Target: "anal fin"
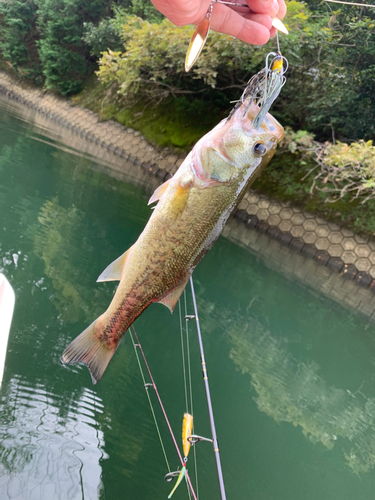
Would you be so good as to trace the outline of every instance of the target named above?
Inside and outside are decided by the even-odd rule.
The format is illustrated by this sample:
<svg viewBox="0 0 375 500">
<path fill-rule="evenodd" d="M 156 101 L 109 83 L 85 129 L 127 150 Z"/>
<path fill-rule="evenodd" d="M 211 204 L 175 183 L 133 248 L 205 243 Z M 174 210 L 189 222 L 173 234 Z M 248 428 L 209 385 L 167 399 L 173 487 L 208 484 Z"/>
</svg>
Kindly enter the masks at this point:
<svg viewBox="0 0 375 500">
<path fill-rule="evenodd" d="M 118 280 L 119 282 L 121 279 L 121 277 L 124 266 L 127 259 L 130 251 L 132 248 L 131 246 L 127 251 L 109 265 L 100 275 L 97 280 L 97 282 L 114 281 Z"/>
<path fill-rule="evenodd" d="M 190 276 L 188 276 L 178 287 L 173 290 L 167 295 L 160 300 L 158 302 L 164 305 L 169 308 L 170 312 L 173 313 L 176 305 L 189 280 Z"/>
<path fill-rule="evenodd" d="M 163 196 L 169 185 L 169 183 L 171 179 L 169 179 L 161 185 L 155 190 L 148 203 L 148 205 L 160 200 L 161 197 Z"/>
</svg>

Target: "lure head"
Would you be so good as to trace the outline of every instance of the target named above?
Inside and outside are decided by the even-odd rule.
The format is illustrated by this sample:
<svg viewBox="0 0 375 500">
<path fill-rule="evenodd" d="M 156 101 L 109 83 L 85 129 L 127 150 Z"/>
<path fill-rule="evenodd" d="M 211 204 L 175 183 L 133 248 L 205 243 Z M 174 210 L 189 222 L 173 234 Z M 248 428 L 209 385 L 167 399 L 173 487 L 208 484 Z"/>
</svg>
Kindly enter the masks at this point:
<svg viewBox="0 0 375 500">
<path fill-rule="evenodd" d="M 228 119 L 223 121 L 202 139 L 202 143 L 199 152 L 201 172 L 200 178 L 209 181 L 230 182 L 234 180 L 242 181 L 259 174 L 272 157 L 275 152 L 277 145 L 282 139 L 284 135 L 284 129 L 273 116 L 267 113 L 259 128 L 254 128 L 253 123 L 259 111 L 259 107 L 253 103 L 249 106 L 246 100 Z"/>
</svg>

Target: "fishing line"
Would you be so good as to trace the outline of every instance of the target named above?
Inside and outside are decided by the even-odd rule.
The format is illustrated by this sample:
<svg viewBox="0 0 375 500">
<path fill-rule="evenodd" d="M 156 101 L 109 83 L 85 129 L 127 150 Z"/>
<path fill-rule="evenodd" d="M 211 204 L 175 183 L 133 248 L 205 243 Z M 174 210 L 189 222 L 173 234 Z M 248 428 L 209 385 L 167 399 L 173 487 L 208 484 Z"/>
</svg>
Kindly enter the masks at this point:
<svg viewBox="0 0 375 500">
<path fill-rule="evenodd" d="M 186 336 L 187 352 L 187 356 L 189 375 L 190 398 L 191 414 L 193 417 L 193 434 L 194 432 L 194 417 L 193 402 L 192 387 L 191 366 L 190 355 L 189 340 L 189 336 L 188 323 L 191 318 L 189 316 L 187 312 L 187 307 L 186 290 L 184 290 L 184 295 L 185 317 Z M 197 495 L 199 499 L 199 488 L 198 481 L 197 462 L 196 449 L 193 445 L 194 462 L 195 472 L 195 476 Z"/>
<path fill-rule="evenodd" d="M 165 420 L 173 442 L 180 461 L 182 466 L 186 465 L 184 460 L 181 454 L 175 437 L 163 404 L 158 391 L 144 353 L 137 334 L 135 330 L 134 325 L 132 325 L 131 328 L 132 329 L 137 342 L 138 343 L 133 345 L 140 350 L 141 354 L 149 376 L 151 381 L 151 384 L 154 389 L 156 395 Z M 195 492 L 189 475 L 186 469 L 186 480 L 189 486 L 191 494 L 194 500 L 198 500 Z"/>
<path fill-rule="evenodd" d="M 185 317 L 186 338 L 187 360 L 189 379 L 190 403 L 190 406 L 191 414 L 194 418 L 193 404 L 192 387 L 191 366 L 190 356 L 189 341 L 189 337 L 188 322 L 189 320 L 187 310 L 187 304 L 186 293 L 184 289 L 184 295 Z"/>
<path fill-rule="evenodd" d="M 187 385 L 186 375 L 185 358 L 184 348 L 183 331 L 182 321 L 181 306 L 181 302 L 179 299 L 179 313 L 180 327 L 181 345 L 182 355 L 183 373 L 184 383 L 185 397 L 186 411 L 188 414 L 188 406 Z"/>
<path fill-rule="evenodd" d="M 161 435 L 152 403 L 148 390 L 148 386 L 146 382 L 140 361 L 138 354 L 136 345 L 135 343 L 130 329 L 129 328 L 129 333 L 132 341 L 136 356 L 142 379 L 149 403 L 150 405 L 151 411 L 157 432 L 164 457 L 167 466 L 168 472 L 171 472 L 170 466 L 167 457 L 163 441 Z"/>
<path fill-rule="evenodd" d="M 189 413 L 188 403 L 187 386 L 186 372 L 185 359 L 185 351 L 184 347 L 183 328 L 182 320 L 181 303 L 181 299 L 178 303 L 179 305 L 179 310 L 180 332 L 181 342 L 182 358 L 183 370 L 184 386 L 185 398 L 186 412 Z M 197 494 L 198 500 L 199 498 L 198 484 L 197 477 L 197 472 L 196 453 L 194 448 L 194 455 L 196 483 Z M 190 491 L 191 490 L 187 489 L 189 497 L 190 499 Z M 185 314 L 186 312 L 186 304 L 185 306 Z M 189 373 L 190 371 L 190 365 L 189 367 Z M 193 416 L 193 413 L 190 414 Z M 189 358 L 190 361 L 190 355 Z M 191 383 L 190 386 L 191 388 Z"/>
<path fill-rule="evenodd" d="M 193 281 L 192 277 L 190 275 L 190 284 L 193 302 L 198 338 L 200 352 L 201 356 L 203 376 L 205 388 L 210 421 L 212 436 L 212 441 L 216 463 L 220 490 L 221 500 L 226 500 L 226 495 L 221 463 L 220 455 L 217 437 L 211 398 L 210 393 L 207 368 L 206 365 L 204 351 L 199 319 Z"/>
</svg>

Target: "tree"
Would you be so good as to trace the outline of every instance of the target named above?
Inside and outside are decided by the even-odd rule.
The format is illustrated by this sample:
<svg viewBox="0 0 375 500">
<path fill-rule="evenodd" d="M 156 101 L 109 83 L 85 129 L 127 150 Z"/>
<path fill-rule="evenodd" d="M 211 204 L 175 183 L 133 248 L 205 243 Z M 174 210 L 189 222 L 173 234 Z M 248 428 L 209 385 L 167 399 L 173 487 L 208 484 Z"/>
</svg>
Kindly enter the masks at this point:
<svg viewBox="0 0 375 500">
<path fill-rule="evenodd" d="M 42 83 L 42 73 L 41 66 L 36 44 L 39 38 L 39 32 L 36 25 L 37 15 L 37 7 L 33 0 L 18 0 L 8 2 L 0 3 L 0 13 L 3 17 L 3 26 L 0 32 L 0 51 L 7 62 L 11 64 L 18 74 Z"/>
<path fill-rule="evenodd" d="M 82 39 L 84 22 L 97 22 L 103 14 L 107 5 L 107 0 L 35 0 L 38 7 L 38 18 L 37 25 L 41 33 L 41 38 L 38 44 L 39 48 L 39 54 L 43 67 L 43 73 L 45 77 L 46 88 L 58 90 L 61 94 L 66 95 L 78 92 L 82 87 L 83 81 L 93 70 L 93 63 L 90 58 L 87 48 Z"/>
</svg>

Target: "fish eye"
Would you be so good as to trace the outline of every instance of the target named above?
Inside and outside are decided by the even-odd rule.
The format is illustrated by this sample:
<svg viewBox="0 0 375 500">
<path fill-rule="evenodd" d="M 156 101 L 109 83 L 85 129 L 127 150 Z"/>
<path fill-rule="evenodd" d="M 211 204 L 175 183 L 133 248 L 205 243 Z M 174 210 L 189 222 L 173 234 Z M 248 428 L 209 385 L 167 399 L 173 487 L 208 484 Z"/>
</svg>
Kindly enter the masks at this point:
<svg viewBox="0 0 375 500">
<path fill-rule="evenodd" d="M 267 151 L 267 149 L 264 143 L 260 142 L 259 142 L 254 145 L 253 150 L 254 154 L 258 156 L 263 156 Z"/>
</svg>

